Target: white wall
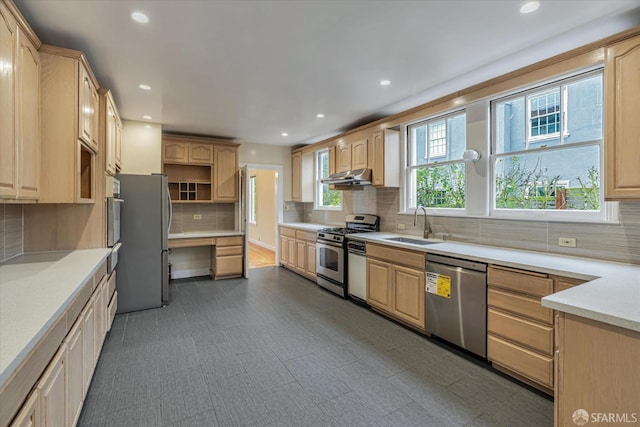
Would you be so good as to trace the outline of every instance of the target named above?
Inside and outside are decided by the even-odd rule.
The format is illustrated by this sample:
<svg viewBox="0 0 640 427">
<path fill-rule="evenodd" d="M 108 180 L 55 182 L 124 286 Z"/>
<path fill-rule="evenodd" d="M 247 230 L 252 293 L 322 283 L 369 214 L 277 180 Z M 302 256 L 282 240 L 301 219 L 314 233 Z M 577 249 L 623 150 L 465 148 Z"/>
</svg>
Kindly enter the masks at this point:
<svg viewBox="0 0 640 427">
<path fill-rule="evenodd" d="M 161 125 L 135 121 L 123 120 L 122 166 L 121 172 L 129 174 L 143 174 L 162 173 L 161 156 L 161 152 L 162 130 Z"/>
<path fill-rule="evenodd" d="M 258 164 L 283 165 L 283 175 L 284 181 L 283 198 L 286 202 L 291 200 L 291 147 L 273 145 L 250 143 L 242 143 L 239 149 L 239 162 L 249 164 Z"/>
</svg>

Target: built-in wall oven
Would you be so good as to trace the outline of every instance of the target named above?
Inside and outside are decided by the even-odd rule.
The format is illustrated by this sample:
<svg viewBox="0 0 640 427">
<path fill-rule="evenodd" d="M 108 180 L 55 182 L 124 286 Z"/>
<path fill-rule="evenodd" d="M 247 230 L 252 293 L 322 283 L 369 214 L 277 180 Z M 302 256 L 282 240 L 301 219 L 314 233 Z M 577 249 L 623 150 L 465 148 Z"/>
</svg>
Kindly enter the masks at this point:
<svg viewBox="0 0 640 427">
<path fill-rule="evenodd" d="M 112 176 L 107 176 L 106 181 L 107 194 L 106 203 L 106 226 L 107 244 L 112 250 L 107 260 L 108 273 L 114 270 L 118 260 L 118 253 L 121 246 L 120 239 L 121 211 L 124 200 L 120 199 L 120 181 L 116 178 Z"/>
<path fill-rule="evenodd" d="M 376 215 L 360 214 L 348 215 L 346 219 L 346 227 L 328 228 L 319 230 L 316 235 L 316 270 L 317 284 L 343 297 L 347 297 L 348 289 L 347 276 L 348 266 L 346 252 L 346 246 L 347 242 L 345 236 L 353 233 L 379 231 L 379 219 Z"/>
</svg>

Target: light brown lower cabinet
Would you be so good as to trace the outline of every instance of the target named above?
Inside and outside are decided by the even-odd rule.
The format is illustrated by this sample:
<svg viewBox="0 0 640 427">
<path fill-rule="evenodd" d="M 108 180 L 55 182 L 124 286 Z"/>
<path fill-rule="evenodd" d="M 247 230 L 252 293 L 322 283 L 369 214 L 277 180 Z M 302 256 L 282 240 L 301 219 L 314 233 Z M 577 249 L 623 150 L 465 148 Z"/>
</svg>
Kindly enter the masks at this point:
<svg viewBox="0 0 640 427">
<path fill-rule="evenodd" d="M 232 236 L 230 237 L 220 237 L 216 238 L 216 246 L 212 248 L 212 272 L 215 279 L 221 278 L 240 277 L 243 273 L 243 252 L 244 236 Z"/>
<path fill-rule="evenodd" d="M 95 324 L 96 320 L 95 313 L 95 308 L 94 304 L 95 298 L 92 296 L 82 312 L 81 317 L 83 326 L 82 327 L 83 361 L 83 379 L 84 393 L 87 393 L 93 374 L 96 360 L 95 347 L 96 334 L 95 333 Z"/>
<path fill-rule="evenodd" d="M 67 351 L 67 418 L 69 425 L 76 425 L 81 412 L 84 396 L 83 358 L 84 351 L 83 346 L 83 319 L 81 315 L 78 319 L 65 339 Z"/>
<path fill-rule="evenodd" d="M 556 374 L 555 419 L 556 427 L 576 426 L 573 417 L 576 410 L 583 409 L 588 415 L 589 425 L 636 425 L 640 424 L 640 332 L 635 331 L 564 313 L 559 313 L 556 329 Z"/>
<path fill-rule="evenodd" d="M 37 388 L 40 396 L 41 412 L 41 427 L 54 427 L 67 426 L 67 371 L 67 346 L 63 343 L 43 374 L 38 384 Z"/>
<path fill-rule="evenodd" d="M 367 303 L 373 307 L 410 326 L 425 331 L 425 255 L 421 252 L 403 250 L 381 245 L 367 244 Z M 390 259 L 394 262 L 386 262 Z"/>
<path fill-rule="evenodd" d="M 40 427 L 41 423 L 40 419 L 41 417 L 40 398 L 39 391 L 36 387 L 32 392 L 11 424 L 11 427 Z"/>
<path fill-rule="evenodd" d="M 280 265 L 286 267 L 294 272 L 312 280 L 316 279 L 316 252 L 315 233 L 286 227 L 280 227 Z"/>
</svg>

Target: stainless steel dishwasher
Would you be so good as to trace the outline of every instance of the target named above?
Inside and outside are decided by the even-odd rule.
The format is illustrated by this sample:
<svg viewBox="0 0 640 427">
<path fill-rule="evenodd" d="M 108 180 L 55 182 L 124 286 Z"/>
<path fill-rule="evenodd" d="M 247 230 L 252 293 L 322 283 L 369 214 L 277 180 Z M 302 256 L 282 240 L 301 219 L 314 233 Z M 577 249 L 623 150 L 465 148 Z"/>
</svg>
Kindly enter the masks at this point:
<svg viewBox="0 0 640 427">
<path fill-rule="evenodd" d="M 430 254 L 426 254 L 425 312 L 426 324 L 426 330 L 432 334 L 482 357 L 486 357 L 486 316 L 487 286 L 486 277 L 487 265 L 483 263 Z"/>
</svg>

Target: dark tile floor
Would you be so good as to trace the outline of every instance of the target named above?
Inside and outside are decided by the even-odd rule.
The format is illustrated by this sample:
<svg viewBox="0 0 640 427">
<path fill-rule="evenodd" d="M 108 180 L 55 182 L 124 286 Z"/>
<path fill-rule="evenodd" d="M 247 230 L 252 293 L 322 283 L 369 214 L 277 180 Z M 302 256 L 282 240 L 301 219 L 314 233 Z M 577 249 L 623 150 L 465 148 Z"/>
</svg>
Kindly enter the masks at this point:
<svg viewBox="0 0 640 427">
<path fill-rule="evenodd" d="M 164 308 L 117 316 L 106 342 L 79 422 L 79 426 L 467 426 L 553 426 L 553 405 L 550 400 L 497 374 L 480 363 L 466 358 L 352 303 L 318 288 L 315 284 L 281 268 L 270 267 L 251 270 L 250 278 L 219 281 L 191 279 L 171 282 L 171 303 Z"/>
</svg>

